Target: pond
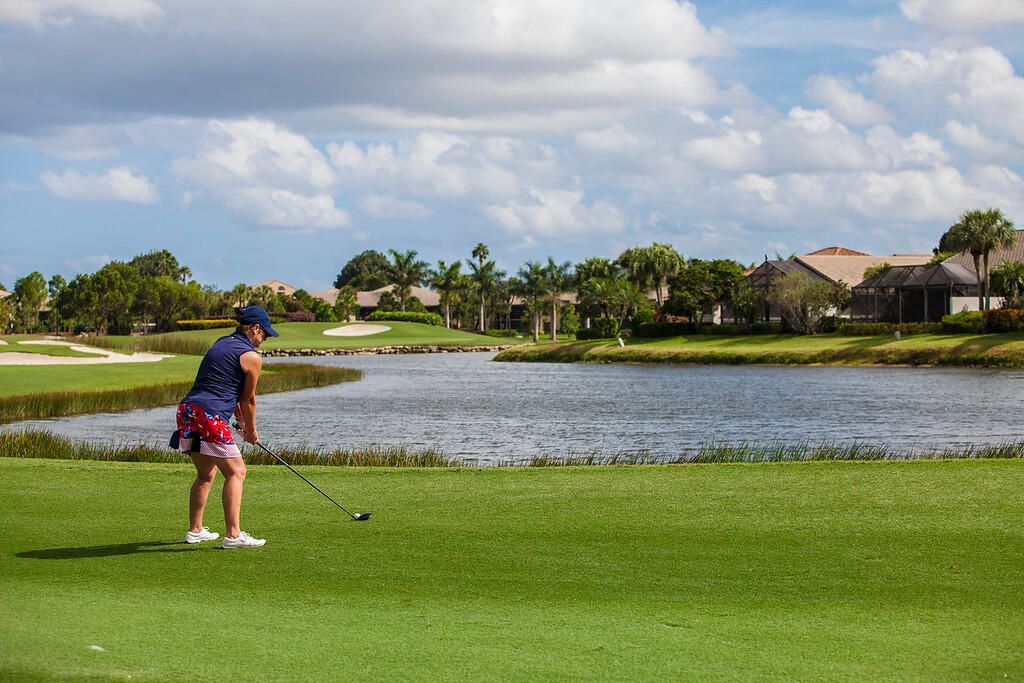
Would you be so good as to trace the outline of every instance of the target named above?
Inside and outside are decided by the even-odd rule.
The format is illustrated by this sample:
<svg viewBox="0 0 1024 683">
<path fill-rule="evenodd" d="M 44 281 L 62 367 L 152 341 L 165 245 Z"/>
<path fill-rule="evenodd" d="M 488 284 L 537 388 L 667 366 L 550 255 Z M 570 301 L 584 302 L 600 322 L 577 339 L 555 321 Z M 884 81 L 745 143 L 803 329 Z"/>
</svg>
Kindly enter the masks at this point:
<svg viewBox="0 0 1024 683">
<path fill-rule="evenodd" d="M 492 353 L 320 357 L 315 362 L 363 369 L 363 380 L 324 388 L 258 397 L 258 422 L 262 441 L 272 448 L 310 445 L 336 449 L 380 446 L 434 447 L 471 465 L 519 462 L 535 456 L 608 455 L 642 452 L 668 459 L 691 452 L 708 442 L 864 443 L 902 450 L 993 444 L 1021 439 L 1016 417 L 1024 384 L 1024 371 L 916 368 L 612 365 L 494 363 Z M 174 426 L 174 408 L 166 408 L 18 423 L 14 428 L 37 427 L 88 441 L 164 444 Z M 271 362 L 310 362 L 306 359 L 279 359 Z"/>
</svg>

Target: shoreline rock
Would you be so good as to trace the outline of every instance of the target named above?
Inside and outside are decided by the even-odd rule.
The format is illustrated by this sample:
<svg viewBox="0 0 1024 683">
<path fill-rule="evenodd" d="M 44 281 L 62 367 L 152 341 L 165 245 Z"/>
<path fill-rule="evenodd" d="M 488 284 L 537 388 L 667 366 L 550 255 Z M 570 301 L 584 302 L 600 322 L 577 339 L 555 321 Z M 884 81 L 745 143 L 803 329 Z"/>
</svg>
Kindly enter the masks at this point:
<svg viewBox="0 0 1024 683">
<path fill-rule="evenodd" d="M 401 345 L 370 347 L 349 349 L 338 348 L 330 349 L 279 349 L 261 350 L 261 354 L 265 357 L 306 357 L 329 356 L 368 355 L 383 355 L 437 353 L 486 352 L 500 352 L 516 345 L 452 345 L 448 346 L 440 345 Z"/>
</svg>

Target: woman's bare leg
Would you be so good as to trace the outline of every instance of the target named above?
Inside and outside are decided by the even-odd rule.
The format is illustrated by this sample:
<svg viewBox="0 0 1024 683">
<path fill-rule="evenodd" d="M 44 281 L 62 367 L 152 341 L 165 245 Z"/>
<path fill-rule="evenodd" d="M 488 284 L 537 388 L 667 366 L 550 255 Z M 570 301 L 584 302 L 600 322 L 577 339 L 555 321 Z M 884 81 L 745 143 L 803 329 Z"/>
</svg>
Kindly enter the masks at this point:
<svg viewBox="0 0 1024 683">
<path fill-rule="evenodd" d="M 217 469 L 217 465 L 214 458 L 199 453 L 191 452 L 189 453 L 197 472 L 196 478 L 191 487 L 189 499 L 189 531 L 198 532 L 202 529 L 204 512 L 207 500 Z"/>
<path fill-rule="evenodd" d="M 243 486 L 246 474 L 246 465 L 241 457 L 233 458 L 212 458 L 225 478 L 222 496 L 225 520 L 225 536 L 232 538 L 237 537 L 240 531 L 240 514 Z"/>
</svg>

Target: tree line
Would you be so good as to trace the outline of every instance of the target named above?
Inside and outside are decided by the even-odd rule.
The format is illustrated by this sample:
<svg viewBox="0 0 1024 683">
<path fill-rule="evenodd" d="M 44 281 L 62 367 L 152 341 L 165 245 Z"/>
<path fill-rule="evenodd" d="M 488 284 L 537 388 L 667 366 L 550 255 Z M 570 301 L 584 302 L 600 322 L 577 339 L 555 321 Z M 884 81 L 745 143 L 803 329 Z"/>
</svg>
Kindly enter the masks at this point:
<svg viewBox="0 0 1024 683">
<path fill-rule="evenodd" d="M 761 317 L 768 306 L 776 308 L 794 331 L 813 333 L 826 313 L 847 307 L 850 293 L 845 285 L 814 281 L 798 274 L 776 278 L 767 291 L 754 287 L 744 278 L 745 268 L 734 259 L 685 259 L 672 245 L 659 243 L 629 248 L 615 258 L 589 257 L 580 262 L 528 261 L 511 275 L 498 267 L 485 243 L 477 243 L 465 260 L 428 264 L 413 250 L 363 251 L 346 262 L 334 280 L 338 298 L 332 305 L 300 289 L 289 295 L 240 283 L 228 291 L 200 285 L 168 250 L 153 251 L 124 262 L 113 261 L 91 274 L 77 275 L 69 282 L 57 274 L 48 279 L 36 271 L 16 281 L 9 297 L 0 300 L 0 332 L 34 332 L 119 334 L 172 331 L 180 319 L 232 317 L 236 307 L 256 303 L 276 315 L 294 320 L 345 321 L 358 315 L 357 292 L 394 286 L 379 297 L 378 310 L 425 311 L 424 303 L 412 294 L 413 287 L 424 286 L 438 293 L 445 326 L 484 332 L 520 326 L 538 340 L 545 318 L 552 338 L 559 333 L 576 334 L 583 319 L 614 335 L 627 321 L 686 320 L 699 327 L 703 313 L 720 304 L 732 312 L 733 321 L 749 325 Z M 992 292 L 1003 293 L 1010 305 L 1024 305 L 1024 264 L 1007 262 L 990 269 L 991 251 L 1012 245 L 1016 238 L 1013 224 L 997 209 L 968 211 L 940 237 L 933 263 L 965 251 L 972 255 L 979 282 L 979 308 L 990 308 Z M 521 306 L 529 320 L 512 320 L 514 307 Z M 567 293 L 575 293 L 575 305 L 565 301 Z"/>
</svg>

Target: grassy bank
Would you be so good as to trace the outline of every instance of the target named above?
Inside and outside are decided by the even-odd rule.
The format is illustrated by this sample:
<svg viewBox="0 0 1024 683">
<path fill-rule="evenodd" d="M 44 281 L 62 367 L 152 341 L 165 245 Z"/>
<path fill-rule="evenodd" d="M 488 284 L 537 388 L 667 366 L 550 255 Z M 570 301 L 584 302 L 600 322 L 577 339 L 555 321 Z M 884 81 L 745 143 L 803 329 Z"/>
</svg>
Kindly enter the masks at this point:
<svg viewBox="0 0 1024 683">
<path fill-rule="evenodd" d="M 414 323 L 381 321 L 373 324 L 390 327 L 389 331 L 363 336 L 327 336 L 324 331 L 346 325 L 342 323 L 282 323 L 274 326 L 281 336 L 269 339 L 260 347 L 265 350 L 300 349 L 352 349 L 382 346 L 457 345 L 485 345 L 519 343 L 523 341 L 512 338 L 498 338 L 439 327 Z M 232 332 L 230 328 L 170 333 L 139 337 L 108 337 L 90 340 L 108 348 L 123 350 L 180 353 L 202 355 L 216 339 Z"/>
<path fill-rule="evenodd" d="M 898 340 L 891 336 L 869 337 L 844 337 L 833 334 L 806 336 L 784 335 L 726 336 L 698 335 L 660 339 L 628 339 L 622 348 L 615 340 L 543 344 L 518 347 L 501 352 L 496 359 L 501 361 L 546 362 L 736 364 L 756 364 L 931 365 L 1024 368 L 1024 333 L 1005 334 L 957 335 L 927 334 L 908 336 Z"/>
<path fill-rule="evenodd" d="M 1024 674 L 1024 552 L 1019 527 L 1024 468 L 1019 461 L 525 469 L 384 469 L 308 468 L 307 475 L 351 509 L 374 511 L 370 523 L 353 523 L 282 467 L 250 467 L 242 527 L 270 540 L 254 552 L 182 545 L 190 466 L 0 459 L 0 492 L 7 511 L 0 546 L 0 678 L 8 680 L 710 680 L 943 680 L 1020 679 Z M 228 592 L 197 584 L 197 577 L 232 577 Z M 206 523 L 223 531 L 213 502 Z"/>
<path fill-rule="evenodd" d="M 185 357 L 144 364 L 73 367 L 0 367 L 0 385 L 7 374 L 13 377 L 12 386 L 4 386 L 4 392 L 14 390 L 14 395 L 0 395 L 0 423 L 102 412 L 117 412 L 142 408 L 150 408 L 177 403 L 191 388 L 200 358 Z M 267 364 L 261 374 L 258 392 L 264 394 L 316 387 L 360 379 L 361 372 L 357 370 L 304 364 Z M 158 369 L 148 367 L 175 361 L 176 380 L 173 374 L 153 374 Z M 77 388 L 57 392 L 38 389 L 49 386 L 67 387 L 69 374 L 78 379 Z M 90 377 L 100 377 L 120 388 L 95 390 L 95 385 L 88 383 Z M 118 383 L 118 378 L 123 379 L 127 373 L 132 383 Z"/>
<path fill-rule="evenodd" d="M 1024 440 L 999 444 L 930 450 L 906 451 L 860 443 L 843 445 L 828 442 L 791 444 L 775 443 L 704 443 L 694 450 L 670 459 L 657 459 L 647 452 L 585 455 L 539 456 L 529 459 L 517 460 L 515 464 L 536 467 L 658 464 L 775 463 L 830 461 L 856 461 L 863 462 L 886 461 L 1024 458 Z M 113 462 L 181 462 L 181 456 L 163 447 L 144 444 L 95 444 L 77 441 L 42 430 L 0 432 L 0 457 L 82 460 Z M 451 467 L 459 464 L 457 459 L 451 458 L 438 449 L 415 450 L 404 447 L 384 447 L 360 449 L 331 449 L 309 446 L 277 450 L 291 464 L 308 465 L 391 467 Z M 261 451 L 244 446 L 247 462 L 255 464 L 275 464 L 275 460 Z"/>
</svg>

